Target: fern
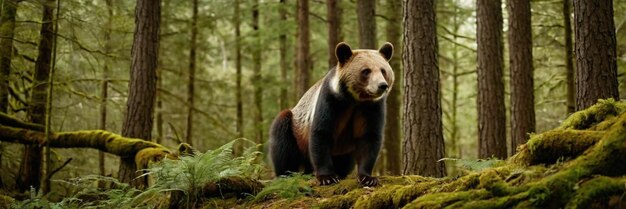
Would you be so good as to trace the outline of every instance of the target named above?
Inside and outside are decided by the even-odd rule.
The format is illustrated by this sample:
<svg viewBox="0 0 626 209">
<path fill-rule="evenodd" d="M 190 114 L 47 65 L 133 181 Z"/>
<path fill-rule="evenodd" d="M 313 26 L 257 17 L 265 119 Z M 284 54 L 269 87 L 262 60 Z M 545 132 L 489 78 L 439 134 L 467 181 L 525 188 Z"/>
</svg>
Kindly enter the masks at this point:
<svg viewBox="0 0 626 209">
<path fill-rule="evenodd" d="M 291 176 L 282 178 L 278 178 L 273 181 L 268 185 L 265 186 L 264 189 L 255 196 L 253 202 L 263 201 L 268 198 L 279 197 L 279 198 L 288 199 L 292 200 L 305 195 L 312 195 L 313 191 L 308 182 L 312 177 L 311 175 L 304 175 L 296 173 Z"/>
</svg>

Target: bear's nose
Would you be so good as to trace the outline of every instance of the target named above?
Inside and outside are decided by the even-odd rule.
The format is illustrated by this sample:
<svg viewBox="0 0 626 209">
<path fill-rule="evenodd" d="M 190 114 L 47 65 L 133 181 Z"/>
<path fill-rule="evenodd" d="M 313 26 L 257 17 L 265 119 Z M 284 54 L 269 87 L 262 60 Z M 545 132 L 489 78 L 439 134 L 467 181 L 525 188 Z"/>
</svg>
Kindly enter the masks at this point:
<svg viewBox="0 0 626 209">
<path fill-rule="evenodd" d="M 379 83 L 378 90 L 379 92 L 383 92 L 389 88 L 387 87 L 389 87 L 387 83 L 381 83 L 380 85 Z"/>
</svg>

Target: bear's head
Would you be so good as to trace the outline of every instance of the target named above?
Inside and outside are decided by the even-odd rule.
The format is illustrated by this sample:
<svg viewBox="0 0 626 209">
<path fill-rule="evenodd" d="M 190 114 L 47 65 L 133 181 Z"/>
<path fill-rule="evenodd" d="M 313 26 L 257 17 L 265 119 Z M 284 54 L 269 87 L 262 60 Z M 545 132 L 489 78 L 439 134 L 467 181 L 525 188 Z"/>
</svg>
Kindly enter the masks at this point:
<svg viewBox="0 0 626 209">
<path fill-rule="evenodd" d="M 391 58 L 393 54 L 393 47 L 391 43 L 386 43 L 378 50 L 367 50 L 361 49 L 357 50 L 353 50 L 345 43 L 341 42 L 336 47 L 335 52 L 338 62 L 336 69 L 336 73 L 331 80 L 331 87 L 334 92 L 340 92 L 341 86 L 346 87 L 351 96 L 358 101 L 376 101 L 382 98 L 389 92 L 394 81 L 394 74 L 388 62 Z"/>
</svg>

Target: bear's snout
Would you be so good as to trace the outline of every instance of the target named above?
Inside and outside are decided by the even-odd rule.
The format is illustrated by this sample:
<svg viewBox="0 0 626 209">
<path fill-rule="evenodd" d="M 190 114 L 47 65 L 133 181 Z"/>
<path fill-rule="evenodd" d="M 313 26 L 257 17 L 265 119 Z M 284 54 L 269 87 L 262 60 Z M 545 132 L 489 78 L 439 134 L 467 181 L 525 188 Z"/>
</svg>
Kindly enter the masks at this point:
<svg viewBox="0 0 626 209">
<path fill-rule="evenodd" d="M 378 86 L 378 92 L 376 93 L 381 94 L 383 93 L 388 89 L 389 85 L 385 82 L 381 83 Z"/>
</svg>

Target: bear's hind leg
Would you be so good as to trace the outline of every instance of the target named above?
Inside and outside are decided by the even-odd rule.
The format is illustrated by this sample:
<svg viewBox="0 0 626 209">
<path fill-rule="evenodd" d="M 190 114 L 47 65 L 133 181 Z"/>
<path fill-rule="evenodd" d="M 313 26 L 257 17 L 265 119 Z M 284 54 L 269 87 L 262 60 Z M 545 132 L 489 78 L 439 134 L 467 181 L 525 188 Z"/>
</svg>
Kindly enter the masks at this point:
<svg viewBox="0 0 626 209">
<path fill-rule="evenodd" d="M 342 179 L 346 178 L 353 170 L 355 166 L 355 162 L 354 158 L 352 154 L 348 154 L 344 155 L 334 156 L 332 157 L 334 169 L 336 174 Z"/>
<path fill-rule="evenodd" d="M 303 160 L 302 154 L 298 150 L 297 142 L 292 130 L 292 114 L 290 110 L 283 110 L 275 119 L 270 130 L 270 158 L 272 162 L 276 176 L 288 175 L 293 172 L 298 172 Z"/>
</svg>

